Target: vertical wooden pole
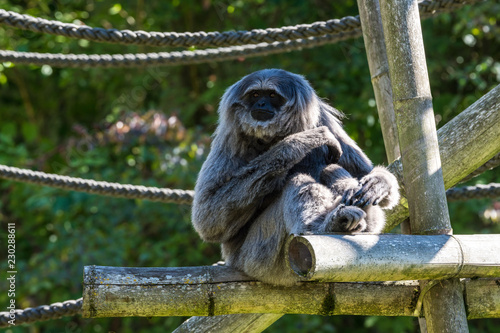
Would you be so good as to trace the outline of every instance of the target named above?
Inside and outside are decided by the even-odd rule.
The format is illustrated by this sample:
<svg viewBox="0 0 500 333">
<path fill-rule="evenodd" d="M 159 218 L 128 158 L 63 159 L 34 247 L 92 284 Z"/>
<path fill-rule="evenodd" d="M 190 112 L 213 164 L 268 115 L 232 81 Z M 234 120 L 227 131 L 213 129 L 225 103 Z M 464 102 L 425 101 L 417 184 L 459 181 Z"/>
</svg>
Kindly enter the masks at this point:
<svg viewBox="0 0 500 333">
<path fill-rule="evenodd" d="M 400 157 L 400 151 L 397 128 L 393 103 L 393 98 L 386 47 L 384 37 L 382 21 L 379 2 L 378 0 L 357 0 L 358 4 L 363 35 L 364 42 L 371 76 L 371 80 L 374 91 L 384 142 L 388 162 L 391 163 Z M 401 224 L 401 231 L 405 234 L 411 234 L 411 229 L 409 219 L 405 219 Z"/>
<path fill-rule="evenodd" d="M 364 42 L 366 50 L 370 73 L 383 135 L 387 158 L 390 163 L 400 157 L 400 153 L 397 129 L 393 104 L 393 100 L 390 75 L 381 17 L 379 0 L 357 0 L 358 4 Z"/>
<path fill-rule="evenodd" d="M 407 197 L 409 202 L 414 203 L 409 208 L 412 225 L 418 226 L 414 233 L 424 234 L 429 233 L 449 233 L 451 230 L 443 179 L 430 89 L 417 4 L 417 0 L 382 0 L 381 5 L 384 31 L 392 83 L 395 113 L 399 136 L 400 147 L 402 154 L 403 172 Z"/>
<path fill-rule="evenodd" d="M 391 77 L 394 103 L 403 168 L 405 186 L 409 207 L 412 232 L 418 234 L 451 234 L 452 230 L 448 212 L 433 110 L 430 86 L 428 76 L 417 0 L 381 0 L 381 13 Z M 421 329 L 431 333 L 454 332 L 468 332 L 465 308 L 461 289 L 457 279 L 450 279 L 434 285 L 423 296 L 423 306 L 426 323 L 421 322 Z"/>
</svg>

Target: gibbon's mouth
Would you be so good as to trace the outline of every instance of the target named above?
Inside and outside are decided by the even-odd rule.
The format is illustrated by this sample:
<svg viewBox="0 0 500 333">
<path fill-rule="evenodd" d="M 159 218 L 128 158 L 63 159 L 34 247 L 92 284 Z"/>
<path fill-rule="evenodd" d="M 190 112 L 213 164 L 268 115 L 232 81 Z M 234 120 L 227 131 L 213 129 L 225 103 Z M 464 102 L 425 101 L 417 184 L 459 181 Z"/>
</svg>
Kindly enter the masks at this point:
<svg viewBox="0 0 500 333">
<path fill-rule="evenodd" d="M 251 114 L 252 118 L 258 121 L 267 121 L 273 118 L 275 114 L 273 111 L 262 109 L 255 109 L 251 111 Z"/>
</svg>

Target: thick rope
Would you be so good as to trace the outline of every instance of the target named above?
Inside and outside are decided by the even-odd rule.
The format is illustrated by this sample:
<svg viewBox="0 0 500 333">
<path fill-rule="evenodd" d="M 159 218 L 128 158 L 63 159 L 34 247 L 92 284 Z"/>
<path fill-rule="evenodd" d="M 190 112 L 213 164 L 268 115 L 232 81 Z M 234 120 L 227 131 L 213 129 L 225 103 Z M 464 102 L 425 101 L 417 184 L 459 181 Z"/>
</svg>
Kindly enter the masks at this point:
<svg viewBox="0 0 500 333">
<path fill-rule="evenodd" d="M 194 64 L 235 59 L 243 57 L 255 57 L 286 52 L 319 46 L 357 37 L 361 35 L 361 30 L 355 30 L 350 32 L 288 41 L 283 42 L 265 43 L 210 49 L 192 51 L 166 52 L 139 54 L 117 54 L 113 55 L 107 54 L 100 55 L 96 54 L 90 55 L 78 54 L 60 54 L 21 52 L 0 50 L 0 62 L 12 62 L 17 64 L 48 65 L 55 67 L 103 67 L 108 68 L 131 67 L 168 66 Z"/>
<path fill-rule="evenodd" d="M 25 30 L 93 41 L 101 42 L 164 47 L 168 46 L 173 47 L 218 47 L 250 44 L 279 42 L 290 40 L 305 39 L 311 37 L 317 37 L 327 34 L 335 34 L 360 29 L 361 25 L 359 16 L 353 17 L 349 16 L 338 19 L 278 28 L 258 29 L 247 31 L 203 32 L 186 32 L 182 33 L 170 32 L 154 32 L 93 28 L 89 26 L 64 23 L 57 21 L 34 17 L 0 9 L 0 24 Z M 478 2 L 481 0 L 439 0 L 437 1 L 424 1 L 419 4 L 420 12 L 422 16 L 432 15 L 438 12 L 450 11 L 472 3 Z"/>
<path fill-rule="evenodd" d="M 17 181 L 30 183 L 58 188 L 108 196 L 129 198 L 180 204 L 191 204 L 194 196 L 194 191 L 140 186 L 136 186 L 127 184 L 111 183 L 103 181 L 88 180 L 80 178 L 76 178 L 22 169 L 0 165 L 0 178 Z M 500 184 L 493 183 L 486 185 L 467 186 L 459 188 L 452 188 L 447 191 L 447 198 L 451 201 L 486 198 L 495 198 L 500 197 Z"/>
<path fill-rule="evenodd" d="M 249 31 L 202 32 L 186 32 L 182 33 L 170 32 L 153 32 L 94 28 L 86 26 L 65 23 L 38 18 L 9 11 L 0 10 L 0 24 L 31 31 L 82 39 L 93 41 L 134 45 L 142 45 L 164 47 L 216 47 L 263 43 L 270 43 L 280 41 L 293 40 L 351 31 L 361 27 L 359 17 L 348 16 L 344 18 L 286 27 L 264 29 L 256 29 Z"/>
<path fill-rule="evenodd" d="M 8 61 L 19 64 L 44 65 L 50 65 L 54 67 L 103 67 L 107 68 L 130 67 L 167 66 L 195 64 L 218 61 L 223 61 L 245 57 L 254 57 L 287 52 L 329 44 L 361 36 L 360 26 L 354 27 L 356 19 L 359 23 L 359 18 L 347 17 L 339 20 L 330 20 L 337 22 L 343 22 L 342 26 L 346 27 L 346 32 L 340 32 L 332 34 L 324 34 L 317 37 L 303 38 L 298 29 L 292 38 L 300 38 L 276 42 L 245 45 L 193 51 L 171 52 L 162 52 L 158 53 L 114 55 L 106 54 L 101 55 L 95 54 L 87 55 L 34 53 L 30 52 L 0 51 L 0 61 L 4 62 Z M 438 1 L 424 1 L 419 4 L 423 17 L 427 17 L 446 10 L 452 10 L 467 4 L 478 2 L 483 0 L 442 0 Z M 317 25 L 324 22 L 318 22 L 308 26 L 315 26 L 318 31 Z M 107 30 L 97 29 L 102 32 Z M 111 31 L 122 33 L 117 30 Z M 261 40 L 270 40 L 264 38 Z"/>
<path fill-rule="evenodd" d="M 128 185 L 76 178 L 22 169 L 0 165 L 0 178 L 30 183 L 58 188 L 108 196 L 129 198 L 130 199 L 141 199 L 168 203 L 185 204 L 191 204 L 193 198 L 194 192 L 192 191 L 162 188 Z"/>
<path fill-rule="evenodd" d="M 20 309 L 14 310 L 15 322 L 15 326 L 25 323 L 31 323 L 39 321 L 43 321 L 53 319 L 58 319 L 65 316 L 72 316 L 81 314 L 82 308 L 82 298 L 75 300 L 68 300 L 61 303 L 60 302 L 49 305 L 44 305 L 33 308 Z M 9 312 L 0 312 L 0 327 L 7 327 L 11 326 L 9 323 L 12 319 Z"/>
<path fill-rule="evenodd" d="M 491 199 L 500 198 L 500 183 L 489 183 L 491 184 L 481 185 L 467 186 L 456 188 L 452 188 L 446 191 L 448 201 L 461 201 L 473 199 L 482 199 L 489 198 Z"/>
</svg>

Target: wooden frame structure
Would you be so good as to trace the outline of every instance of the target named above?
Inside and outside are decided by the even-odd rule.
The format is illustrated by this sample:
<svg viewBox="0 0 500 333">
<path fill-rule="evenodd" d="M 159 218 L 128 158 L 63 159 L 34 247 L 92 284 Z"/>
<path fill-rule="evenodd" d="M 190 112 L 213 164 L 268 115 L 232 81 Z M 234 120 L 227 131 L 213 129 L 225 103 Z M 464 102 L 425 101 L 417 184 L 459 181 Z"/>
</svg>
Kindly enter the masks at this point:
<svg viewBox="0 0 500 333">
<path fill-rule="evenodd" d="M 360 235 L 350 236 L 351 246 L 338 251 L 345 271 L 340 278 L 332 258 L 311 244 L 315 242 L 324 250 L 329 243 L 338 245 L 343 236 L 310 236 L 290 240 L 292 260 L 307 258 L 307 251 L 314 251 L 316 270 L 323 271 L 319 282 L 303 282 L 292 288 L 272 287 L 255 281 L 227 267 L 161 268 L 119 268 L 88 266 L 84 269 L 84 317 L 194 315 L 174 332 L 261 332 L 285 313 L 381 315 L 419 316 L 421 332 L 468 332 L 467 318 L 500 317 L 500 266 L 499 235 L 479 236 L 452 236 L 444 189 L 451 187 L 500 151 L 500 85 L 495 88 L 436 133 L 417 0 L 380 0 L 358 0 L 366 49 L 389 161 L 394 161 L 389 168 L 398 176 L 404 196 L 400 205 L 388 213 L 388 231 L 410 216 L 410 223 L 402 227 L 405 232 L 424 236 L 392 236 L 392 243 L 381 236 Z M 392 270 L 377 270 L 390 262 L 389 257 L 407 261 L 404 272 L 391 265 Z M 290 266 L 314 279 L 310 272 L 312 267 L 295 261 Z M 370 281 L 378 280 L 410 280 L 402 282 L 342 282 L 355 278 L 359 281 Z M 477 246 L 489 248 L 485 255 L 479 255 Z M 405 256 L 398 256 L 405 247 L 411 249 Z M 438 257 L 445 261 L 436 266 L 434 260 Z M 490 277 L 485 279 L 462 279 L 466 277 Z M 427 252 L 426 261 L 418 256 Z"/>
</svg>

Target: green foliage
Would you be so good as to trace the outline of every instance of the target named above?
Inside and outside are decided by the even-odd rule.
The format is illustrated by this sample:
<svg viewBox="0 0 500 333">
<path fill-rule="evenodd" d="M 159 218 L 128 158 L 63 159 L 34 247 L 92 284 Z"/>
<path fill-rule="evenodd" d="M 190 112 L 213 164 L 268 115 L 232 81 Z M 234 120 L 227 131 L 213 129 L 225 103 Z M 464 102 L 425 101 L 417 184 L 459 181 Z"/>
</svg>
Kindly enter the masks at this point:
<svg viewBox="0 0 500 333">
<path fill-rule="evenodd" d="M 302 51 L 269 56 L 190 66 L 137 69 L 68 69 L 0 64 L 0 163 L 78 177 L 151 186 L 192 189 L 198 171 L 206 155 L 217 118 L 217 106 L 224 89 L 245 74 L 263 68 L 277 67 L 305 75 L 321 96 L 347 114 L 346 129 L 376 163 L 386 163 L 384 150 L 362 39 L 358 39 Z M 174 266 L 207 265 L 220 259 L 218 245 L 202 243 L 190 225 L 190 207 L 98 196 L 0 180 L 0 237 L 4 240 L 7 222 L 16 222 L 17 308 L 24 308 L 80 297 L 83 265 L 142 266 Z M 246 30 L 306 23 L 357 14 L 356 1 L 316 1 L 251 0 L 123 2 L 62 0 L 54 2 L 0 0 L 1 8 L 35 16 L 97 27 L 153 31 L 209 31 Z M 444 124 L 500 82 L 500 29 L 495 14 L 500 11 L 499 3 L 489 2 L 438 16 L 423 23 L 424 36 L 435 111 L 439 125 Z M 269 328 L 269 332 L 287 331 L 318 332 L 417 332 L 419 327 L 413 318 L 354 317 L 330 317 L 295 315 L 285 317 Z M 61 53 L 128 53 L 161 51 L 155 48 L 98 43 L 5 28 L 0 30 L 0 48 L 21 51 Z M 186 318 L 116 318 L 87 320 L 77 317 L 35 324 L 34 332 L 162 332 L 176 328 Z M 472 200 L 464 203 L 450 203 L 450 212 L 455 233 L 499 233 L 500 202 Z M 471 321 L 471 332 L 494 332 L 499 320 Z M 497 172 L 490 172 L 470 182 L 486 183 L 500 180 Z M 26 327 L 15 327 L 7 332 L 24 332 Z M 0 304 L 7 304 L 7 294 L 1 293 Z"/>
</svg>

